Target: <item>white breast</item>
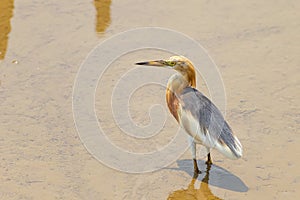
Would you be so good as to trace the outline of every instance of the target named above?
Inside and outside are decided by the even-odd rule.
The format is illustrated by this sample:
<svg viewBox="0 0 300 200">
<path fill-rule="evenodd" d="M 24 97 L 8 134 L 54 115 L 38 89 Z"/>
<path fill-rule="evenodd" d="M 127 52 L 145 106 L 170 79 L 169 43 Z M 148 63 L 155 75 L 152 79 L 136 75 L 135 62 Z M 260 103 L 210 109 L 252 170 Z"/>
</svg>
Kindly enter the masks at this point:
<svg viewBox="0 0 300 200">
<path fill-rule="evenodd" d="M 205 134 L 201 129 L 198 120 L 194 118 L 192 114 L 190 112 L 182 110 L 180 106 L 180 123 L 181 127 L 185 129 L 185 130 L 189 135 L 193 137 L 195 142 L 211 148 L 213 147 L 213 142 L 211 138 L 210 139 L 209 134 Z"/>
</svg>

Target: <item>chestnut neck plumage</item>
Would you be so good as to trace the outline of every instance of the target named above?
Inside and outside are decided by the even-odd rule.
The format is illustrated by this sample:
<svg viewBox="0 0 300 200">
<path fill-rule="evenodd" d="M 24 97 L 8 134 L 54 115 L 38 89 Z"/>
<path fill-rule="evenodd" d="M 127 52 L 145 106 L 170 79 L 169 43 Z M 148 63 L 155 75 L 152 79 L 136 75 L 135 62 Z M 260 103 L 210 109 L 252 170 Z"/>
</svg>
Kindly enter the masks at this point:
<svg viewBox="0 0 300 200">
<path fill-rule="evenodd" d="M 169 81 L 168 82 L 166 94 L 166 99 L 168 107 L 170 111 L 177 121 L 178 121 L 180 124 L 178 111 L 179 107 L 179 98 L 178 98 L 182 92 L 186 87 L 191 87 L 195 88 L 196 86 L 196 79 L 194 67 L 189 65 L 184 68 L 184 70 L 177 70 L 177 73 L 170 77 Z"/>
<path fill-rule="evenodd" d="M 195 88 L 196 86 L 196 76 L 194 68 L 192 65 L 189 65 L 182 70 L 177 70 L 177 73 L 171 76 L 168 82 L 167 89 L 176 94 L 177 95 L 179 95 L 182 91 L 183 89 L 187 87 L 191 87 Z"/>
</svg>

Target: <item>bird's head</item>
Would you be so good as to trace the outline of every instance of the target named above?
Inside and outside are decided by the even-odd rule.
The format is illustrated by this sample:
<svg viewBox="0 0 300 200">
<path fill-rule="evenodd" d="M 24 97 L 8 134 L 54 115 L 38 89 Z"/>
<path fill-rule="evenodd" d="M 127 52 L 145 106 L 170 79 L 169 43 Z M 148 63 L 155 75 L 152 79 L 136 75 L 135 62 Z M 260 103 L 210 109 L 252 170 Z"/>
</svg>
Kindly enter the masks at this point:
<svg viewBox="0 0 300 200">
<path fill-rule="evenodd" d="M 195 86 L 195 70 L 193 65 L 192 62 L 183 56 L 173 56 L 166 60 L 158 60 L 142 62 L 134 63 L 137 65 L 145 65 L 150 66 L 163 67 L 176 70 L 178 72 L 185 77 L 188 81 L 189 82 L 191 82 L 192 86 Z"/>
<path fill-rule="evenodd" d="M 179 72 L 184 72 L 188 70 L 190 70 L 190 68 L 194 69 L 193 64 L 186 58 L 182 56 L 173 56 L 166 60 L 158 60 L 142 62 L 134 63 L 137 65 L 143 65 L 152 66 L 163 67 L 173 69 Z"/>
</svg>

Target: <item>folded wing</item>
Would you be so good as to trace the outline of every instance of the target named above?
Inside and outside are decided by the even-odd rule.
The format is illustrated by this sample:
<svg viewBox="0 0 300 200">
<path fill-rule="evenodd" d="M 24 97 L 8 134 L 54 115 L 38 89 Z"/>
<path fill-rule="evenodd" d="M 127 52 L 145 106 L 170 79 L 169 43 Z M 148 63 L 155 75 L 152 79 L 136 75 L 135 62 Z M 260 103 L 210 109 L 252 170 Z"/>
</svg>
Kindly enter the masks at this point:
<svg viewBox="0 0 300 200">
<path fill-rule="evenodd" d="M 184 89 L 179 97 L 181 108 L 181 114 L 182 118 L 189 118 L 189 122 L 193 121 L 194 125 L 195 123 L 194 128 L 190 128 L 192 124 L 186 125 L 184 123 L 185 120 L 182 120 L 182 125 L 189 134 L 198 138 L 202 144 L 210 148 L 215 148 L 224 155 L 232 159 L 236 159 L 242 157 L 242 147 L 239 141 L 236 136 L 234 136 L 230 127 L 218 109 L 210 100 L 197 90 L 194 88 L 188 87 Z M 190 118 L 194 118 L 192 121 Z"/>
</svg>

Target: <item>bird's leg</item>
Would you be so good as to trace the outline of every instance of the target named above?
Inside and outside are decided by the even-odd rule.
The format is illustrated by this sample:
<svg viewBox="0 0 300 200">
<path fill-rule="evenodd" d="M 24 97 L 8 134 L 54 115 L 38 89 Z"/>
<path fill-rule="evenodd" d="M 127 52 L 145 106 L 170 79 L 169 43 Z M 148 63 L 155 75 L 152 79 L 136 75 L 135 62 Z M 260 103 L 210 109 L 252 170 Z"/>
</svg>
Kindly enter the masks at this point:
<svg viewBox="0 0 300 200">
<path fill-rule="evenodd" d="M 211 159 L 210 153 L 207 154 L 207 159 L 206 163 L 207 165 L 211 165 L 212 164 L 212 160 Z"/>
<path fill-rule="evenodd" d="M 207 153 L 208 151 L 207 158 L 206 164 L 208 165 L 211 165 L 212 163 L 212 161 L 210 153 L 210 150 L 207 146 Z"/>
<path fill-rule="evenodd" d="M 196 144 L 193 139 L 192 137 L 189 138 L 190 146 L 191 150 L 193 159 L 194 169 L 194 177 L 197 177 L 200 172 L 201 174 L 201 172 L 198 168 L 196 157 Z"/>
<path fill-rule="evenodd" d="M 198 169 L 197 160 L 195 159 L 193 159 L 194 169 L 194 176 L 192 177 L 197 178 L 198 177 L 198 173 L 199 174 L 202 172 Z"/>
</svg>

